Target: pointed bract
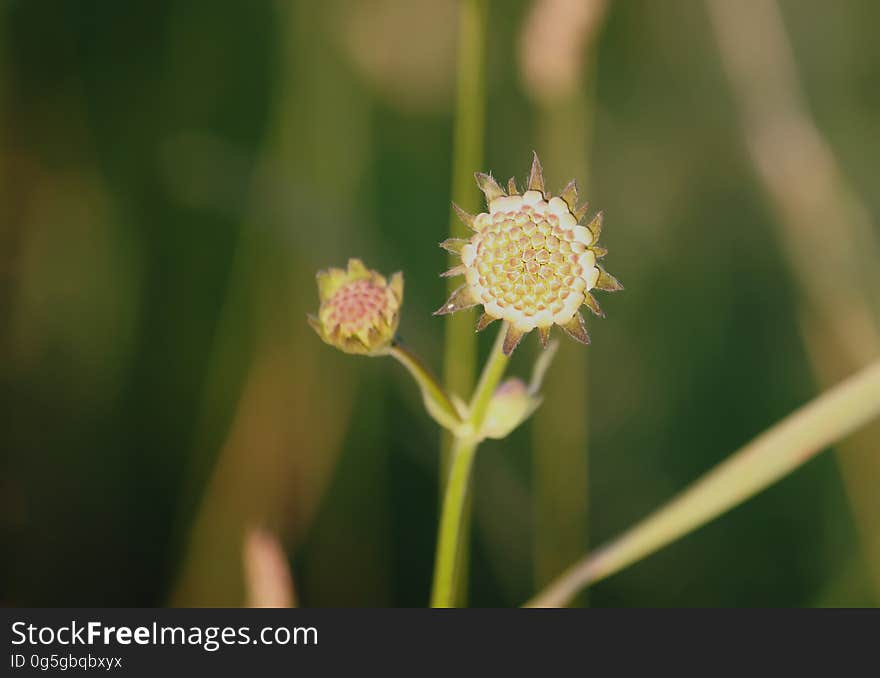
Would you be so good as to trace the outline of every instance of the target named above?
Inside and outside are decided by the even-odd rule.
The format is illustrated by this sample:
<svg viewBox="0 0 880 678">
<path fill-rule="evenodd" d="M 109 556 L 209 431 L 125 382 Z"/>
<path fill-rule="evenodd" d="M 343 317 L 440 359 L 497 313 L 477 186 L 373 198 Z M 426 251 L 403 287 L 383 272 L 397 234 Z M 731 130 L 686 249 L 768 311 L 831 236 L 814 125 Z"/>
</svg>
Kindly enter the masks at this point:
<svg viewBox="0 0 880 678">
<path fill-rule="evenodd" d="M 549 341 L 551 326 L 545 327 L 537 327 L 538 331 L 540 340 L 543 348 L 546 349 L 548 345 Z"/>
<path fill-rule="evenodd" d="M 476 327 L 476 331 L 479 332 L 483 330 L 494 321 L 499 319 L 484 312 L 480 317 L 477 323 Z"/>
<path fill-rule="evenodd" d="M 593 235 L 593 240 L 595 243 L 599 239 L 602 229 L 604 215 L 602 211 L 599 211 L 593 218 L 587 226 Z"/>
<path fill-rule="evenodd" d="M 477 305 L 478 301 L 473 295 L 468 285 L 462 285 L 452 293 L 446 303 L 433 313 L 434 316 L 445 315 L 451 313 Z"/>
<path fill-rule="evenodd" d="M 459 275 L 463 275 L 466 271 L 466 267 L 462 264 L 454 267 L 440 274 L 440 277 L 453 277 Z"/>
<path fill-rule="evenodd" d="M 584 344 L 590 344 L 590 339 L 587 332 L 582 314 L 579 312 L 565 324 L 561 325 L 562 329 L 572 338 Z"/>
<path fill-rule="evenodd" d="M 365 327 L 356 331 L 355 335 L 360 341 L 363 345 L 365 349 L 369 349 L 371 346 L 371 338 L 375 331 L 370 328 Z"/>
<path fill-rule="evenodd" d="M 577 187 L 576 180 L 572 179 L 561 192 L 560 196 L 566 203 L 572 211 L 574 211 L 577 203 L 578 192 Z"/>
<path fill-rule="evenodd" d="M 593 246 L 589 248 L 594 252 L 595 258 L 600 259 L 604 257 L 608 254 L 608 250 L 606 248 L 597 246 Z"/>
<path fill-rule="evenodd" d="M 462 249 L 469 241 L 465 239 L 457 238 L 450 238 L 442 242 L 438 246 L 453 254 L 460 254 Z"/>
<path fill-rule="evenodd" d="M 360 259 L 356 258 L 350 258 L 347 264 L 349 276 L 365 277 L 369 274 L 368 270 Z"/>
<path fill-rule="evenodd" d="M 390 287 L 397 299 L 398 303 L 402 303 L 403 299 L 404 283 L 403 273 L 399 271 L 393 274 L 390 281 Z"/>
<path fill-rule="evenodd" d="M 492 176 L 484 173 L 476 172 L 475 177 L 478 186 L 485 196 L 487 204 L 498 197 L 502 197 L 506 195 L 504 191 Z"/>
<path fill-rule="evenodd" d="M 624 289 L 623 285 L 613 276 L 606 271 L 599 265 L 599 276 L 596 284 L 596 288 L 608 292 L 620 291 Z"/>
<path fill-rule="evenodd" d="M 517 186 L 515 177 L 511 177 L 508 181 L 508 195 L 519 195 L 519 191 Z"/>
<path fill-rule="evenodd" d="M 543 171 L 540 161 L 536 152 L 533 152 L 533 161 L 528 182 L 528 189 L 538 191 L 543 194 L 545 190 L 544 182 Z"/>
<path fill-rule="evenodd" d="M 307 322 L 312 329 L 320 336 L 322 336 L 322 329 L 321 324 L 318 318 L 312 314 L 306 314 Z"/>
<path fill-rule="evenodd" d="M 605 313 L 601 308 L 598 302 L 595 298 L 590 292 L 586 292 L 584 304 L 590 309 L 592 313 L 601 318 L 605 318 Z"/>
<path fill-rule="evenodd" d="M 462 223 L 466 226 L 472 230 L 476 230 L 474 223 L 475 217 L 464 210 L 453 201 L 452 206 L 456 214 Z"/>
<path fill-rule="evenodd" d="M 336 290 L 346 281 L 346 271 L 338 268 L 330 268 L 325 271 L 319 271 L 316 275 L 316 281 L 318 289 L 320 302 L 331 297 Z"/>
<path fill-rule="evenodd" d="M 574 210 L 573 214 L 577 222 L 577 223 L 581 223 L 585 217 L 588 211 L 589 204 L 586 202 Z"/>
<path fill-rule="evenodd" d="M 522 339 L 525 333 L 523 331 L 516 328 L 512 325 L 508 325 L 508 326 L 503 346 L 503 354 L 509 357 Z"/>
</svg>

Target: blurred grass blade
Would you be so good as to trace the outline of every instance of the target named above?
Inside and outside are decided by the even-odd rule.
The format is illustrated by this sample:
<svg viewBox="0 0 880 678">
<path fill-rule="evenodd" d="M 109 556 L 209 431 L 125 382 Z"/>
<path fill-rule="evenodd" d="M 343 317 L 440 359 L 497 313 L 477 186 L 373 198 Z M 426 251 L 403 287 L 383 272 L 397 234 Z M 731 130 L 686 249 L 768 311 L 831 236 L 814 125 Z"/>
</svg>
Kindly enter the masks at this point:
<svg viewBox="0 0 880 678">
<path fill-rule="evenodd" d="M 531 101 L 536 115 L 536 144 L 548 175 L 560 180 L 576 177 L 578 186 L 588 197 L 596 103 L 597 44 L 601 33 L 608 4 L 607 0 L 537 0 L 532 3 L 520 33 L 518 54 L 520 78 L 524 91 Z M 589 446 L 591 413 L 589 391 L 589 362 L 592 352 L 573 346 L 564 346 L 542 394 L 545 403 L 535 417 L 531 429 L 533 480 L 534 535 L 533 548 L 535 588 L 545 586 L 565 567 L 589 547 Z"/>
<path fill-rule="evenodd" d="M 749 498 L 795 469 L 827 447 L 880 415 L 880 360 L 818 397 L 760 435 L 659 510 L 636 525 L 619 537 L 572 567 L 541 593 L 525 605 L 531 607 L 551 607 L 565 605 L 583 588 L 617 572 L 703 525 Z"/>
<path fill-rule="evenodd" d="M 829 385 L 880 356 L 880 234 L 872 218 L 870 206 L 858 193 L 857 185 L 851 182 L 835 148 L 812 114 L 800 78 L 796 55 L 787 32 L 782 7 L 773 0 L 735 4 L 721 0 L 707 1 L 708 14 L 725 72 L 740 113 L 741 126 L 753 168 L 777 217 L 774 222 L 782 248 L 799 289 L 801 327 L 814 372 L 823 386 Z M 880 601 L 880 532 L 875 528 L 880 515 L 880 497 L 875 482 L 880 470 L 880 425 L 870 427 L 836 448 L 837 461 L 861 543 L 860 548 L 869 567 L 875 596 Z M 823 276 L 815 276 L 815 252 L 822 252 Z"/>
<path fill-rule="evenodd" d="M 488 15 L 488 0 L 461 0 L 458 55 L 458 84 L 453 145 L 452 201 L 469 213 L 477 213 L 481 205 L 479 195 L 473 177 L 475 171 L 483 169 L 484 130 L 485 124 L 485 49 Z M 448 393 L 468 398 L 474 386 L 477 365 L 477 339 L 474 332 L 474 311 L 456 313 L 446 320 L 444 371 L 443 378 Z M 450 207 L 449 234 L 453 237 L 470 237 L 468 230 L 460 221 L 454 210 Z M 459 285 L 457 281 L 449 280 L 449 293 Z M 455 255 L 450 255 L 450 265 L 457 263 Z M 449 439 L 445 448 L 449 449 Z"/>
</svg>

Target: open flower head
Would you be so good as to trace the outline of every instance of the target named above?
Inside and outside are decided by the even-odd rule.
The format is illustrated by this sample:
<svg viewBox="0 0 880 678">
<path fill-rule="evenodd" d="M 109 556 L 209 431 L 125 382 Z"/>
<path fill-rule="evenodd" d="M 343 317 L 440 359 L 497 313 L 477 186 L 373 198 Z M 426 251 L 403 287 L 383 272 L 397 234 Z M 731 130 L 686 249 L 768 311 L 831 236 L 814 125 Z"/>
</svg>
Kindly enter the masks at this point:
<svg viewBox="0 0 880 678">
<path fill-rule="evenodd" d="M 399 312 L 403 297 L 403 277 L 400 272 L 394 273 L 389 283 L 385 277 L 374 271 L 367 269 L 359 259 L 350 259 L 346 270 L 333 268 L 317 273 L 320 306 L 317 317 L 308 315 L 309 323 L 323 341 L 347 353 L 366 355 L 382 355 L 386 352 L 394 337 L 399 323 Z"/>
<path fill-rule="evenodd" d="M 579 307 L 586 305 L 596 316 L 605 316 L 591 292 L 595 289 L 610 291 L 623 289 L 621 284 L 596 262 L 608 252 L 597 244 L 602 226 L 602 212 L 586 222 L 587 205 L 577 206 L 577 188 L 573 180 L 555 198 L 545 191 L 542 167 L 535 153 L 526 191 L 520 195 L 514 178 L 510 178 L 506 191 L 489 175 L 477 172 L 476 180 L 486 199 L 489 211 L 473 216 L 453 205 L 460 217 L 475 233 L 469 240 L 452 238 L 440 244 L 442 248 L 461 256 L 461 263 L 443 274 L 447 276 L 464 275 L 465 281 L 434 314 L 441 315 L 482 304 L 484 312 L 477 324 L 478 331 L 499 318 L 509 323 L 503 351 L 509 355 L 527 332 L 537 328 L 542 343 L 546 348 L 551 328 L 554 324 L 585 345 L 590 342 Z"/>
</svg>

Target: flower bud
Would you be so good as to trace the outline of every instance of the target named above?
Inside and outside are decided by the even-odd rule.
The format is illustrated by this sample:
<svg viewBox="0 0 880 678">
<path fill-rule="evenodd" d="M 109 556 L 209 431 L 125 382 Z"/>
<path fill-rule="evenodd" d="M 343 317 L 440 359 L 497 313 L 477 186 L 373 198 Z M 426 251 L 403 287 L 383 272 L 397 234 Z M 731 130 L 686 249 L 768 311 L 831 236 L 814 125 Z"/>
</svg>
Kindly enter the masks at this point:
<svg viewBox="0 0 880 678">
<path fill-rule="evenodd" d="M 320 305 L 317 317 L 308 315 L 308 322 L 323 341 L 347 353 L 373 356 L 386 354 L 398 327 L 400 307 L 403 299 L 403 276 L 399 271 L 393 275 L 389 283 L 385 277 L 374 271 L 367 269 L 359 259 L 349 259 L 347 270 L 332 268 L 317 274 Z"/>
<path fill-rule="evenodd" d="M 521 423 L 531 415 L 540 403 L 541 399 L 533 395 L 527 386 L 520 378 L 510 378 L 502 383 L 496 390 L 487 409 L 481 429 L 481 436 L 485 438 L 501 439 L 506 437 Z"/>
</svg>

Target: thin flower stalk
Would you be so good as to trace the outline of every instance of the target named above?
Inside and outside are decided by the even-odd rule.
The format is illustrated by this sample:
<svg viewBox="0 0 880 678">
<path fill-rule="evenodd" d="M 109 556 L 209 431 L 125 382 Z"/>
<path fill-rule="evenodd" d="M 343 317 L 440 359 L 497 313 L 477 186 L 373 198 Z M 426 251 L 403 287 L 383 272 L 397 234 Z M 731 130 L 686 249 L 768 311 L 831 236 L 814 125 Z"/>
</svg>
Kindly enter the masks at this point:
<svg viewBox="0 0 880 678">
<path fill-rule="evenodd" d="M 469 408 L 469 415 L 452 448 L 449 476 L 446 483 L 439 527 L 431 601 L 431 607 L 454 607 L 457 598 L 458 570 L 462 564 L 461 560 L 466 504 L 473 461 L 480 439 L 479 435 L 494 392 L 504 373 L 508 360 L 503 350 L 507 327 L 502 327 L 483 370 Z"/>
<path fill-rule="evenodd" d="M 417 355 L 396 339 L 388 349 L 389 354 L 404 366 L 420 387 L 426 409 L 445 429 L 454 430 L 461 425 L 461 418 L 459 413 L 448 395 L 434 375 Z"/>
</svg>

